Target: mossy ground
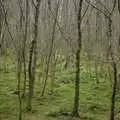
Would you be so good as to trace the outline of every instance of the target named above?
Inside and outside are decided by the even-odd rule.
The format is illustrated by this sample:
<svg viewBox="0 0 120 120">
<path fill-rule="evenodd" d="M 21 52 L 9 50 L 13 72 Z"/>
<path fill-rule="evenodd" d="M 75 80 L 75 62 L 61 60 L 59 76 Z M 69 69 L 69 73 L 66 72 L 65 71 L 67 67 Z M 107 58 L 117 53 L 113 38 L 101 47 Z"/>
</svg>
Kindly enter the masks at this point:
<svg viewBox="0 0 120 120">
<path fill-rule="evenodd" d="M 74 94 L 74 85 L 75 73 L 71 70 L 62 71 L 58 71 L 56 74 L 56 84 L 60 84 L 59 85 L 55 87 L 53 93 L 50 92 L 49 87 L 48 87 L 44 97 L 40 97 L 40 83 L 38 80 L 35 87 L 36 89 L 36 94 L 34 95 L 32 104 L 33 108 L 32 112 L 26 112 L 26 109 L 25 111 L 27 100 L 23 98 L 23 120 L 73 120 L 71 119 L 80 120 L 108 120 L 110 115 L 110 107 L 112 90 L 111 83 L 108 76 L 105 80 L 105 78 L 100 72 L 98 77 L 99 77 L 100 82 L 98 85 L 96 82 L 95 73 L 91 71 L 92 72 L 88 72 L 84 68 L 81 72 L 80 94 L 80 106 L 79 108 L 80 118 L 71 118 L 69 114 L 71 114 L 73 106 Z M 0 72 L 0 120 L 18 120 L 18 115 L 19 111 L 18 106 L 19 108 L 18 101 L 18 97 L 14 92 L 17 88 L 17 81 L 16 74 L 15 70 L 9 70 L 5 73 L 2 69 Z M 119 92 L 118 92 L 116 100 L 116 120 L 119 120 L 120 103 L 120 99 Z"/>
</svg>

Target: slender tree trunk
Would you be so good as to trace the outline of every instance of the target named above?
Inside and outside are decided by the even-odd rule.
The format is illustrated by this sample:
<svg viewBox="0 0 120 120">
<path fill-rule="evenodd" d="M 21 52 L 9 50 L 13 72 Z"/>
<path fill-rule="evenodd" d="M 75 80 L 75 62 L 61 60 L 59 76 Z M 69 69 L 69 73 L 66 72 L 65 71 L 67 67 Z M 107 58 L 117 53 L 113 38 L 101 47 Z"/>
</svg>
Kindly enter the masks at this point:
<svg viewBox="0 0 120 120">
<path fill-rule="evenodd" d="M 116 99 L 117 85 L 117 66 L 115 62 L 114 61 L 114 55 L 112 58 L 113 62 L 113 66 L 114 76 L 114 83 L 112 92 L 111 105 L 111 111 L 110 120 L 115 120 L 115 103 Z M 111 32 L 112 34 L 112 27 L 111 29 L 112 21 L 111 19 L 109 22 L 109 30 L 110 36 L 112 36 Z M 120 13 L 120 0 L 118 0 L 118 9 Z M 111 56 L 112 56 L 112 55 L 111 54 Z"/>
<path fill-rule="evenodd" d="M 97 57 L 100 58 L 101 46 L 101 41 L 102 39 L 101 40 L 102 34 L 102 28 L 101 19 L 102 21 L 101 16 L 101 12 L 97 10 L 96 11 L 96 38 L 97 52 Z M 96 61 L 95 65 L 96 73 L 96 82 L 98 85 L 100 81 L 99 80 L 98 73 L 98 69 L 99 65 L 98 67 L 98 62 L 96 59 L 95 63 Z M 98 8 L 102 7 L 99 5 L 100 0 L 96 0 L 96 7 Z"/>
<path fill-rule="evenodd" d="M 21 82 L 21 61 L 19 55 L 18 57 L 18 64 L 17 68 L 18 72 L 17 70 L 18 83 L 18 92 L 19 106 L 19 120 L 22 120 L 22 104 L 21 91 L 20 93 L 21 89 L 20 90 Z"/>
<path fill-rule="evenodd" d="M 41 95 L 42 96 L 44 96 L 45 91 L 47 83 L 49 70 L 50 63 L 53 50 L 53 48 L 55 37 L 55 33 L 56 29 L 57 19 L 58 15 L 59 5 L 58 5 L 56 10 L 56 14 L 53 25 L 52 38 L 51 46 L 50 47 L 50 51 L 47 62 L 47 65 L 45 78 L 43 88 Z"/>
<path fill-rule="evenodd" d="M 80 77 L 80 57 L 81 47 L 82 43 L 80 42 L 82 42 L 81 27 L 81 19 L 82 5 L 83 0 L 80 0 L 79 4 L 78 19 L 78 47 L 76 53 L 76 74 L 75 87 L 75 91 L 74 106 L 72 115 L 76 117 L 79 117 L 79 91 Z"/>
<path fill-rule="evenodd" d="M 111 44 L 112 40 L 112 21 L 111 16 L 110 14 L 108 21 L 108 33 L 109 43 L 110 47 L 109 45 L 110 49 L 109 47 L 110 56 L 112 61 L 112 65 L 114 73 L 114 82 L 112 92 L 111 105 L 111 109 L 110 120 L 115 120 L 115 106 L 116 96 L 117 82 L 117 67 L 115 59 L 114 49 L 112 47 L 112 42 Z"/>
<path fill-rule="evenodd" d="M 110 120 L 115 120 L 115 104 L 116 98 L 117 84 L 117 68 L 116 63 L 113 63 L 114 79 L 114 83 L 112 92 L 111 105 L 111 109 Z"/>
<path fill-rule="evenodd" d="M 28 25 L 28 17 L 29 7 L 28 0 L 26 0 L 26 17 L 25 30 L 24 38 L 23 45 L 24 45 L 23 48 L 23 61 L 24 75 L 24 79 L 23 92 L 23 98 L 25 96 L 26 90 L 26 81 L 27 77 L 26 64 L 26 43 L 27 39 Z"/>
<path fill-rule="evenodd" d="M 112 78 L 110 66 L 108 66 L 108 74 L 111 86 L 112 88 Z"/>
<path fill-rule="evenodd" d="M 95 59 L 95 69 L 96 79 L 96 83 L 99 84 L 99 80 L 98 71 L 98 63 Z"/>
<path fill-rule="evenodd" d="M 29 91 L 28 100 L 28 104 L 27 108 L 30 112 L 32 110 L 32 106 L 31 103 L 32 105 L 31 101 L 32 103 L 32 98 L 34 91 L 35 76 L 36 70 L 36 63 L 37 49 L 37 43 L 38 31 L 38 27 L 39 13 L 40 4 L 41 0 L 38 0 L 37 3 L 37 5 L 35 7 L 35 18 L 34 22 L 35 20 L 34 29 L 34 34 L 30 50 L 29 61 L 28 69 L 29 75 Z"/>
<path fill-rule="evenodd" d="M 51 69 L 51 93 L 54 91 L 55 79 L 56 66 L 57 62 L 57 58 L 55 57 L 56 55 L 55 56 L 56 53 L 54 51 L 54 55 L 52 60 Z"/>
<path fill-rule="evenodd" d="M 118 9 L 120 15 L 120 0 L 118 0 Z"/>
<path fill-rule="evenodd" d="M 19 42 L 19 47 L 16 49 L 18 49 L 17 56 L 17 63 L 18 61 L 17 66 L 17 70 L 18 84 L 18 92 L 19 106 L 19 120 L 22 120 L 22 104 L 21 89 L 21 80 L 22 66 L 22 60 L 21 49 L 22 47 L 20 43 Z M 19 35 L 20 42 L 22 39 L 22 34 L 23 30 L 22 32 L 23 26 L 23 16 L 22 1 L 20 0 L 18 0 L 19 4 L 20 12 L 20 19 L 19 23 L 20 21 L 19 26 L 20 24 L 19 29 L 20 37 Z"/>
</svg>

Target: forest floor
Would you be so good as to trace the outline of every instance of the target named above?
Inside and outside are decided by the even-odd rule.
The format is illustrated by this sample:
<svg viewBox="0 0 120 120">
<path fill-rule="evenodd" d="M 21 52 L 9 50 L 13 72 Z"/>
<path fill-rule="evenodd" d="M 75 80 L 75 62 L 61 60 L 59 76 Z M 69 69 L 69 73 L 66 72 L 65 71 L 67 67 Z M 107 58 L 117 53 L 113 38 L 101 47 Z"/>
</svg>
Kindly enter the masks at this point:
<svg viewBox="0 0 120 120">
<path fill-rule="evenodd" d="M 80 118 L 72 118 L 68 115 L 72 112 L 74 96 L 74 85 L 75 73 L 71 71 L 62 71 L 56 73 L 56 80 L 59 85 L 54 88 L 54 92 L 52 93 L 49 92 L 49 87 L 47 90 L 44 97 L 40 97 L 40 89 L 39 91 L 40 86 L 39 83 L 35 85 L 36 90 L 36 94 L 34 95 L 33 102 L 32 101 L 33 108 L 32 112 L 26 112 L 25 110 L 27 101 L 23 99 L 23 120 L 80 120 L 108 120 L 110 115 L 110 108 L 112 89 L 111 84 L 109 80 L 104 78 L 100 73 L 99 78 L 100 82 L 98 85 L 96 82 L 95 74 L 91 72 L 91 73 L 85 72 L 87 71 L 82 71 L 81 75 L 80 94 L 80 105 L 79 110 L 80 114 Z M 11 71 L 7 72 L 0 71 L 0 120 L 18 120 L 18 106 L 19 108 L 18 101 L 18 97 L 14 92 L 16 89 L 17 81 L 15 75 L 15 71 Z M 116 120 L 120 120 L 119 115 L 120 117 L 120 98 L 119 94 L 117 94 L 116 103 Z"/>
</svg>

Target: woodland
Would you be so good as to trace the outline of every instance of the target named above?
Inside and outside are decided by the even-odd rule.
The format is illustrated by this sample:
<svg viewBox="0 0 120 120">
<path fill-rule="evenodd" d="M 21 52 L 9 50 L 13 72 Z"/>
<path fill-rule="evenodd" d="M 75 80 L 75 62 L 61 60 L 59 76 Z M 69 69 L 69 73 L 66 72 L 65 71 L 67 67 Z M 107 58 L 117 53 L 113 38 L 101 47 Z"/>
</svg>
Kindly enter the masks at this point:
<svg viewBox="0 0 120 120">
<path fill-rule="evenodd" d="M 0 120 L 120 120 L 120 0 L 0 0 Z"/>
</svg>

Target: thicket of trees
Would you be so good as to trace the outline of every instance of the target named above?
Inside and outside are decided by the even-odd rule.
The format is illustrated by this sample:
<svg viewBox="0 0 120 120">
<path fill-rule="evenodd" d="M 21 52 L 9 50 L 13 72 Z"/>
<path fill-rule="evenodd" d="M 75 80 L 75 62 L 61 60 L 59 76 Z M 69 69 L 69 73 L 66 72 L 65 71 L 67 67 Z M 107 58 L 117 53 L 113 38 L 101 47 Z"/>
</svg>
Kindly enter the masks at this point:
<svg viewBox="0 0 120 120">
<path fill-rule="evenodd" d="M 60 64 L 62 69 L 72 69 L 76 71 L 75 86 L 75 95 L 73 109 L 71 113 L 73 117 L 74 116 L 79 117 L 79 100 L 80 90 L 79 92 L 81 73 L 81 62 L 84 58 L 84 56 L 90 60 L 88 61 L 94 61 L 93 66 L 95 67 L 96 75 L 96 84 L 99 84 L 100 80 L 97 75 L 99 64 L 108 64 L 108 71 L 111 80 L 111 72 L 114 76 L 112 81 L 111 106 L 110 120 L 115 120 L 115 104 L 117 88 L 119 82 L 120 46 L 120 0 L 8 0 L 0 0 L 0 59 L 7 55 L 12 56 L 13 62 L 16 66 L 16 73 L 18 84 L 18 91 L 17 89 L 19 101 L 19 120 L 22 120 L 22 102 L 27 96 L 27 110 L 30 111 L 32 110 L 32 99 L 35 94 L 36 77 L 41 81 L 40 90 L 40 96 L 45 96 L 46 88 L 49 81 L 51 85 L 51 93 L 55 92 L 54 91 L 55 79 L 55 75 L 57 65 Z"/>
</svg>

